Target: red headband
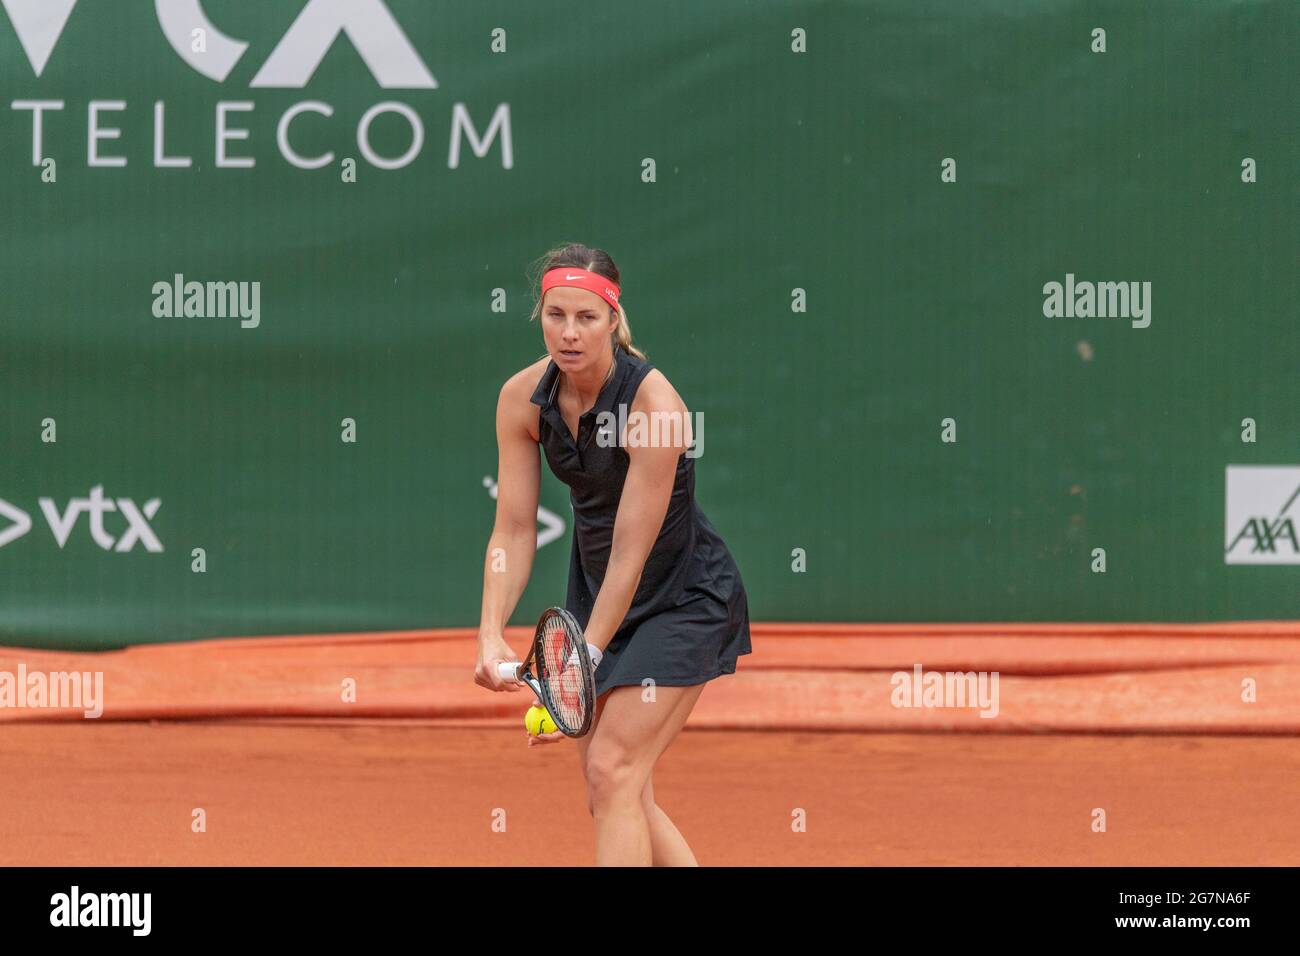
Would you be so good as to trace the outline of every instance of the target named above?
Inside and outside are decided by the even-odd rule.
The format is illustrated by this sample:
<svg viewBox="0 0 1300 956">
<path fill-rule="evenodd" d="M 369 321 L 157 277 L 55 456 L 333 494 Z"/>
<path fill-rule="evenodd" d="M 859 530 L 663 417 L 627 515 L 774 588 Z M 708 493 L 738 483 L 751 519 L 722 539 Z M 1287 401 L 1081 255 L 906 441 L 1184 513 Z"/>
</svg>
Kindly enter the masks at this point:
<svg viewBox="0 0 1300 956">
<path fill-rule="evenodd" d="M 596 273 L 575 267 L 562 267 L 549 270 L 544 274 L 541 287 L 543 298 L 548 290 L 557 286 L 581 288 L 599 295 L 617 311 L 618 307 L 619 286 L 607 278 Z"/>
</svg>

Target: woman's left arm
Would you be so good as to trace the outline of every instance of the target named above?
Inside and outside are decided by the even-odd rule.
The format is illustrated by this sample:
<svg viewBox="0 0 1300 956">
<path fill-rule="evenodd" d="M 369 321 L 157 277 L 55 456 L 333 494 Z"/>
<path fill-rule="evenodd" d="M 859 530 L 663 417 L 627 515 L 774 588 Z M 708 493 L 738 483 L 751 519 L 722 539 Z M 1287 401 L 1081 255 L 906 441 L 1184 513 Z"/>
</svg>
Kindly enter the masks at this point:
<svg viewBox="0 0 1300 956">
<path fill-rule="evenodd" d="M 689 427 L 686 421 L 686 407 L 667 379 L 657 370 L 652 370 L 641 383 L 630 409 L 629 432 L 638 412 L 646 423 L 673 421 L 674 413 L 683 428 L 642 428 L 646 443 L 641 445 L 625 444 L 629 459 L 629 466 L 615 522 L 609 562 L 585 632 L 586 641 L 604 650 L 625 618 L 640 581 L 645 563 L 663 525 L 672 493 L 679 458 L 688 447 Z M 653 417 L 657 412 L 669 416 L 658 420 Z"/>
</svg>

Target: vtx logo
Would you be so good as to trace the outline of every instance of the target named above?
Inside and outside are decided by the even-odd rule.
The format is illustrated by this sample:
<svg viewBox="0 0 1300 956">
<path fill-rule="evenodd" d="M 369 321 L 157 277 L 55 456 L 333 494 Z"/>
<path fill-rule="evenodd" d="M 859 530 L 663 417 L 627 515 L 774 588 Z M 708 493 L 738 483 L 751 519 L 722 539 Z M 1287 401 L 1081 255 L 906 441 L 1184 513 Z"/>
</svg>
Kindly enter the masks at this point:
<svg viewBox="0 0 1300 956">
<path fill-rule="evenodd" d="M 436 89 L 436 81 L 382 0 L 310 0 L 250 83 L 251 87 L 300 89 L 307 85 L 340 32 L 345 32 L 382 88 Z M 179 56 L 197 72 L 222 83 L 245 53 L 249 43 L 224 34 L 207 17 L 199 0 L 155 0 L 155 12 L 164 36 Z M 40 76 L 78 0 L 1 0 L 36 75 Z"/>
<path fill-rule="evenodd" d="M 83 511 L 89 514 L 89 532 L 95 543 L 104 550 L 131 551 L 139 541 L 151 553 L 165 550 L 149 523 L 159 510 L 160 498 L 148 499 L 141 509 L 131 498 L 104 498 L 102 484 L 91 488 L 89 498 L 71 498 L 61 514 L 53 499 L 46 497 L 38 499 L 41 509 L 60 549 L 64 548 Z M 0 518 L 11 522 L 11 526 L 0 531 L 0 548 L 25 535 L 32 529 L 32 519 L 25 511 L 0 498 Z M 119 511 L 129 525 L 117 539 L 104 528 L 104 513 Z"/>
</svg>

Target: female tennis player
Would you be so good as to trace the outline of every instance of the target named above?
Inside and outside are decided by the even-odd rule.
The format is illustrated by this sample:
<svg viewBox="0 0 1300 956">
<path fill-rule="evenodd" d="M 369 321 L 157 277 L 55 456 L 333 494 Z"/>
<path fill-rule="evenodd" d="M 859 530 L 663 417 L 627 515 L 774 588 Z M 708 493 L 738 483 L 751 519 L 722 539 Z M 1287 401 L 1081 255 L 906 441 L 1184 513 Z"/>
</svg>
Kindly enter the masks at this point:
<svg viewBox="0 0 1300 956">
<path fill-rule="evenodd" d="M 694 500 L 695 458 L 685 454 L 692 440 L 688 409 L 666 377 L 633 345 L 627 316 L 619 301 L 620 273 L 607 252 L 576 243 L 552 250 L 545 258 L 533 318 L 539 318 L 548 355 L 509 378 L 500 393 L 496 414 L 499 465 L 496 519 L 486 555 L 476 683 L 496 691 L 519 691 L 524 686 L 500 679 L 498 663 L 518 660 L 502 632 L 527 584 L 536 548 L 536 519 L 540 486 L 539 443 L 554 474 L 571 488 L 574 533 L 565 606 L 583 629 L 586 641 L 602 652 L 595 672 L 596 706 L 592 730 L 576 740 L 596 830 L 597 865 L 699 865 L 683 837 L 654 799 L 653 767 L 685 723 L 707 681 L 735 671 L 738 656 L 751 652 L 746 592 L 732 555 Z M 529 744 L 566 739 L 557 732 L 529 738 Z"/>
</svg>

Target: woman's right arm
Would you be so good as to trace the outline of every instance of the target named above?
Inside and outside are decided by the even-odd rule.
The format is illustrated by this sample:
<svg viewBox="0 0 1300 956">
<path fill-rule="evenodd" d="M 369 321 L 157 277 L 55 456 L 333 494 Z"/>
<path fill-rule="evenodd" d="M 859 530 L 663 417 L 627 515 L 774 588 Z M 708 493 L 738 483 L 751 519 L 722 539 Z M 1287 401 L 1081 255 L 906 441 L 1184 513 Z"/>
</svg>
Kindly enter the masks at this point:
<svg viewBox="0 0 1300 956">
<path fill-rule="evenodd" d="M 482 607 L 478 638 L 479 650 L 474 679 L 480 685 L 495 690 L 522 690 L 524 685 L 502 680 L 496 670 L 499 661 L 519 659 L 504 640 L 505 627 L 527 585 L 536 551 L 536 521 L 540 484 L 539 448 L 530 430 L 530 417 L 536 419 L 537 409 L 529 400 L 532 389 L 524 372 L 507 381 L 500 393 L 496 414 L 496 428 L 499 459 L 495 523 L 485 554 Z"/>
</svg>

